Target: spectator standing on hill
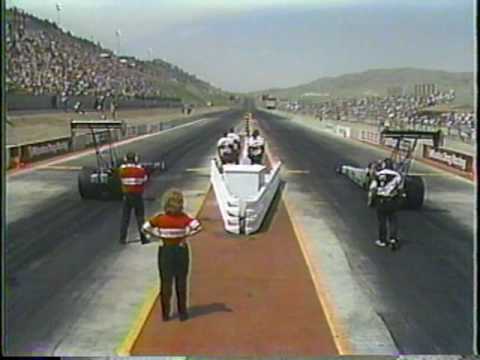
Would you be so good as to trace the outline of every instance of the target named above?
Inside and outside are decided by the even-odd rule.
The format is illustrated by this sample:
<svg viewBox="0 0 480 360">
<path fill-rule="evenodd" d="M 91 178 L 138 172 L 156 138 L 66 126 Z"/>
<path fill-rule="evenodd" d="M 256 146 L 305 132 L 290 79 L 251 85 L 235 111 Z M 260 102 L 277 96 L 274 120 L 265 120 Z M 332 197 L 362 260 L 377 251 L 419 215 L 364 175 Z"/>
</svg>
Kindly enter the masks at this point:
<svg viewBox="0 0 480 360">
<path fill-rule="evenodd" d="M 65 111 L 63 112 L 68 112 L 68 98 L 66 93 L 65 90 L 62 94 L 61 101 L 63 110 Z"/>
</svg>

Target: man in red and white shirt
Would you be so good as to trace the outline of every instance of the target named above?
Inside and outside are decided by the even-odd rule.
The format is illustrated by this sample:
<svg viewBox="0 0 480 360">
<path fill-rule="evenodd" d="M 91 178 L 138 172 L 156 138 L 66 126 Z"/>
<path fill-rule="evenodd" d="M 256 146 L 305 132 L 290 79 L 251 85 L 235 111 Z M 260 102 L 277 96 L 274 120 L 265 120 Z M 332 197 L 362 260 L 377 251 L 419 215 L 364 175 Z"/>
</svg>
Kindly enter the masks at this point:
<svg viewBox="0 0 480 360">
<path fill-rule="evenodd" d="M 145 184 L 148 179 L 148 175 L 146 171 L 138 162 L 138 156 L 132 152 L 128 152 L 125 158 L 125 163 L 120 166 L 119 173 L 122 186 L 123 198 L 123 208 L 121 224 L 120 243 L 126 244 L 127 234 L 132 209 L 134 210 L 137 222 L 137 226 L 139 231 L 142 244 L 145 244 L 149 242 L 141 230 L 144 222 L 144 206 L 143 195 Z"/>
<path fill-rule="evenodd" d="M 188 319 L 187 306 L 187 281 L 189 269 L 190 257 L 188 246 L 186 242 L 187 237 L 191 236 L 201 231 L 201 223 L 196 219 L 192 218 L 183 212 L 183 196 L 181 192 L 174 190 L 167 194 L 164 207 L 165 213 L 154 216 L 144 224 L 143 228 L 144 232 L 160 240 L 163 244 L 159 247 L 158 256 L 158 264 L 161 286 L 161 300 L 163 321 L 169 320 L 170 312 L 173 280 L 175 279 L 175 283 L 177 296 L 177 303 L 180 320 L 184 321 Z"/>
</svg>

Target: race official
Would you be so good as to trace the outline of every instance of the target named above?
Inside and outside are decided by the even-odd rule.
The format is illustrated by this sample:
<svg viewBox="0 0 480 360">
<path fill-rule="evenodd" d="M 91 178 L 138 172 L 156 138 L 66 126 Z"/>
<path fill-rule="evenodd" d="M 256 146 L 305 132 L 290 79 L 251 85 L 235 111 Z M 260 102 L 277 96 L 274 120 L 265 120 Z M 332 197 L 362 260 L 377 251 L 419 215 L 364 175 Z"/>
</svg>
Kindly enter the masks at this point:
<svg viewBox="0 0 480 360">
<path fill-rule="evenodd" d="M 123 196 L 123 209 L 121 222 L 120 243 L 126 244 L 127 234 L 132 209 L 134 210 L 136 218 L 138 229 L 140 236 L 141 243 L 144 244 L 149 242 L 143 233 L 142 228 L 144 221 L 144 206 L 143 195 L 145 183 L 147 182 L 148 176 L 147 172 L 142 166 L 138 164 L 138 155 L 133 152 L 128 152 L 125 158 L 125 163 L 120 166 L 119 174 L 121 180 Z"/>
<path fill-rule="evenodd" d="M 393 163 L 391 159 L 387 158 L 378 165 L 369 189 L 369 206 L 375 206 L 377 211 L 378 225 L 378 231 L 379 237 L 375 244 L 381 247 L 385 247 L 388 239 L 389 245 L 396 245 L 398 242 L 398 229 L 397 212 L 400 207 L 399 193 L 402 182 L 402 177 L 399 172 L 395 171 L 393 167 Z"/>
<path fill-rule="evenodd" d="M 158 256 L 158 264 L 161 286 L 161 294 L 162 316 L 164 321 L 168 321 L 170 317 L 172 291 L 173 279 L 175 281 L 177 304 L 180 320 L 184 321 L 188 319 L 187 302 L 187 280 L 189 271 L 190 259 L 189 248 L 186 241 L 187 237 L 191 236 L 201 231 L 201 225 L 199 221 L 189 216 L 183 212 L 183 196 L 181 192 L 175 190 L 167 193 L 164 208 L 165 213 L 153 217 L 143 225 L 144 231 L 162 241 L 163 245 L 159 247 Z"/>
<path fill-rule="evenodd" d="M 234 128 L 231 128 L 229 132 L 227 133 L 227 137 L 231 139 L 233 142 L 234 153 L 235 159 L 235 163 L 237 164 L 239 163 L 240 151 L 240 146 L 241 140 L 239 135 L 235 133 Z"/>
<path fill-rule="evenodd" d="M 248 140 L 247 147 L 248 145 L 248 156 L 250 159 L 252 164 L 262 164 L 263 155 L 265 150 L 265 141 L 259 134 L 259 130 L 255 129 L 252 134 L 252 135 Z"/>
<path fill-rule="evenodd" d="M 228 138 L 228 133 L 224 133 L 222 137 L 218 140 L 217 145 L 218 154 L 222 164 L 236 163 L 235 154 L 235 149 L 233 140 L 229 137 Z"/>
</svg>

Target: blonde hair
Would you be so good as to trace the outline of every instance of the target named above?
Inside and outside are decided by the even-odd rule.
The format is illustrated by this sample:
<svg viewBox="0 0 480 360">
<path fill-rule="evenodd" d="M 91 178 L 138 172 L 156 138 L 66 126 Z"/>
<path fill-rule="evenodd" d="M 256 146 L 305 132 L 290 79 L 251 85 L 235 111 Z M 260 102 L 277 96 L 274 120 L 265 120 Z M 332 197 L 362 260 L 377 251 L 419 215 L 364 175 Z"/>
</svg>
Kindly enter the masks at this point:
<svg viewBox="0 0 480 360">
<path fill-rule="evenodd" d="M 172 215 L 176 215 L 182 213 L 184 201 L 182 192 L 178 190 L 171 190 L 166 193 L 166 194 L 164 198 L 165 199 L 164 204 L 164 210 L 166 214 Z"/>
</svg>

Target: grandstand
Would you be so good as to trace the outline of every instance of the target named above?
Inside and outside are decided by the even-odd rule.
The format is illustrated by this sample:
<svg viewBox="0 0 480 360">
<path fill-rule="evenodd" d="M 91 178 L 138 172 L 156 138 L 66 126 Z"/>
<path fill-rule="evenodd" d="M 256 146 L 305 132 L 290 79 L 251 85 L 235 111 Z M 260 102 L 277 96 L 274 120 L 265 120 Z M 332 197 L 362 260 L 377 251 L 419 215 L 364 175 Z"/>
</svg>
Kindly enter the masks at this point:
<svg viewBox="0 0 480 360">
<path fill-rule="evenodd" d="M 130 98 L 180 98 L 185 102 L 203 103 L 209 101 L 218 102 L 218 99 L 227 99 L 227 95 L 218 89 L 173 65 L 158 59 L 146 61 L 126 56 L 118 56 L 113 52 L 92 41 L 75 36 L 70 32 L 58 27 L 56 23 L 40 19 L 17 8 L 7 10 L 6 16 L 7 28 L 6 46 L 7 56 L 6 84 L 8 93 L 36 95 L 79 96 L 110 96 Z"/>
</svg>

